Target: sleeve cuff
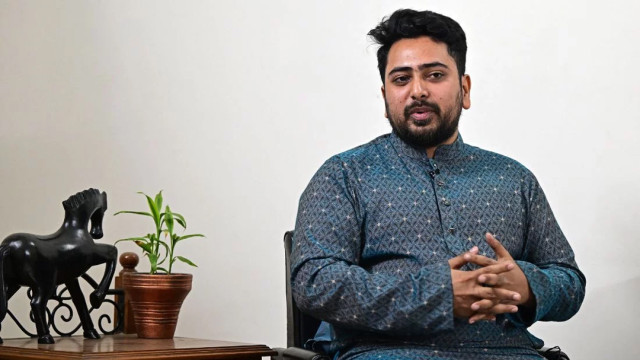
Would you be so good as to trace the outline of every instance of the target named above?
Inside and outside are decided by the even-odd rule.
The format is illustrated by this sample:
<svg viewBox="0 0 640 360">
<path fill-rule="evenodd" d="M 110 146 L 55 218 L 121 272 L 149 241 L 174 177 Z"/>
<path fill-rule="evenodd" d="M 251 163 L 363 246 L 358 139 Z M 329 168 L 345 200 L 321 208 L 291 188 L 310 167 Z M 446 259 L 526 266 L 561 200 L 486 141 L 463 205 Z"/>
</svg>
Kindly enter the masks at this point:
<svg viewBox="0 0 640 360">
<path fill-rule="evenodd" d="M 414 299 L 421 305 L 422 309 L 416 313 L 421 315 L 415 317 L 413 321 L 425 331 L 426 329 L 430 333 L 437 333 L 454 329 L 453 300 L 453 294 L 451 274 L 451 270 L 447 262 L 443 262 L 425 267 L 418 274 L 412 278 L 412 281 L 421 285 L 415 287 L 422 289 L 422 293 L 417 295 Z"/>
<path fill-rule="evenodd" d="M 517 265 L 520 267 L 527 279 L 531 291 L 531 295 L 534 299 L 535 308 L 521 308 L 517 313 L 511 314 L 507 314 L 508 319 L 518 326 L 524 327 L 528 327 L 540 319 L 544 315 L 543 311 L 545 302 L 544 299 L 549 299 L 548 289 L 550 289 L 549 280 L 542 270 L 535 265 L 525 261 L 516 260 Z"/>
</svg>

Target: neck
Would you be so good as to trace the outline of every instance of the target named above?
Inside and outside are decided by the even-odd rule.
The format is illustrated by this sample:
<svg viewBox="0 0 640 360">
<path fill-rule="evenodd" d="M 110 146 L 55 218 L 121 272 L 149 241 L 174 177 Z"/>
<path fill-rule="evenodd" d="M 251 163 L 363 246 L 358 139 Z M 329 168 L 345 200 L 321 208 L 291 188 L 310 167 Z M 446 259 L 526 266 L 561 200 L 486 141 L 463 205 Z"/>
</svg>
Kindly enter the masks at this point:
<svg viewBox="0 0 640 360">
<path fill-rule="evenodd" d="M 453 144 L 456 140 L 458 136 L 458 132 L 457 128 L 450 138 L 437 145 L 432 147 L 427 147 L 426 151 L 428 158 L 432 159 L 435 155 L 435 152 L 438 147 L 444 145 L 449 145 Z"/>
<path fill-rule="evenodd" d="M 62 229 L 66 229 L 73 228 L 75 229 L 80 228 L 86 228 L 87 220 L 83 214 L 74 214 L 70 211 L 66 211 L 65 213 L 65 217 L 63 222 Z"/>
</svg>

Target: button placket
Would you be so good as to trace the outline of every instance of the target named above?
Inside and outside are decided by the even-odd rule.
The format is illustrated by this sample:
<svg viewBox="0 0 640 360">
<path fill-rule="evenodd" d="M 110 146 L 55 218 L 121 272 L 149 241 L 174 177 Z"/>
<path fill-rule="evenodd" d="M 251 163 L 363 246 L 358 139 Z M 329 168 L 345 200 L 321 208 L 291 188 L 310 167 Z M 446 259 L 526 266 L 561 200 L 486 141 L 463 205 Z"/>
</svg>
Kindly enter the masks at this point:
<svg viewBox="0 0 640 360">
<path fill-rule="evenodd" d="M 460 246 L 461 241 L 458 237 L 458 232 L 456 227 L 457 221 L 457 217 L 455 209 L 455 199 L 451 196 L 455 193 L 451 186 L 451 182 L 447 181 L 447 172 L 438 167 L 434 162 L 429 162 L 432 166 L 432 170 L 430 174 L 432 178 L 434 186 L 433 187 L 440 204 L 441 223 L 443 235 L 447 248 L 454 254 L 458 255 L 462 251 Z"/>
</svg>

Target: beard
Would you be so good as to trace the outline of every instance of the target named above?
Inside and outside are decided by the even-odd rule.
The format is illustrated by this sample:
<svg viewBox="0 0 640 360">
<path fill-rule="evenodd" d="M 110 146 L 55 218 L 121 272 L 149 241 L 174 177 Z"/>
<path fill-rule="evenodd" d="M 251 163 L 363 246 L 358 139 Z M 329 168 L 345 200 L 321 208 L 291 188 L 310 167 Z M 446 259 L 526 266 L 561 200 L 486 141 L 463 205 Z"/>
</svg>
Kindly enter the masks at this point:
<svg viewBox="0 0 640 360">
<path fill-rule="evenodd" d="M 462 101 L 461 96 L 459 93 L 454 106 L 443 113 L 439 105 L 423 100 L 416 101 L 405 107 L 403 114 L 404 119 L 396 119 L 391 113 L 387 102 L 385 100 L 385 105 L 388 116 L 388 119 L 393 131 L 397 134 L 399 138 L 411 146 L 415 148 L 423 149 L 435 147 L 443 143 L 453 136 L 457 129 L 462 110 Z M 411 110 L 417 107 L 429 107 L 435 114 L 427 119 L 418 121 L 411 118 Z M 434 126 L 429 128 L 428 125 L 435 122 Z M 411 127 L 412 123 L 417 129 Z"/>
</svg>

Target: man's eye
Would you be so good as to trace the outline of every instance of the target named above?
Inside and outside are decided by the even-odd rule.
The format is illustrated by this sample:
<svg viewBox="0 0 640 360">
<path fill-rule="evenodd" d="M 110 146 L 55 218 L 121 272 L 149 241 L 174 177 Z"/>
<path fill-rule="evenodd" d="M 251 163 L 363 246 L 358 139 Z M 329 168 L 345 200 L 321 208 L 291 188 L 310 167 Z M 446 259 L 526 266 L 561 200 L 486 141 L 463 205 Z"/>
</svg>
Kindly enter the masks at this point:
<svg viewBox="0 0 640 360">
<path fill-rule="evenodd" d="M 393 82 L 395 84 L 406 84 L 410 79 L 410 77 L 408 76 L 399 76 L 395 78 L 394 77 Z"/>
<path fill-rule="evenodd" d="M 443 73 L 437 72 L 436 73 L 432 73 L 428 75 L 428 78 L 435 79 L 440 79 L 444 77 L 445 75 Z"/>
</svg>

